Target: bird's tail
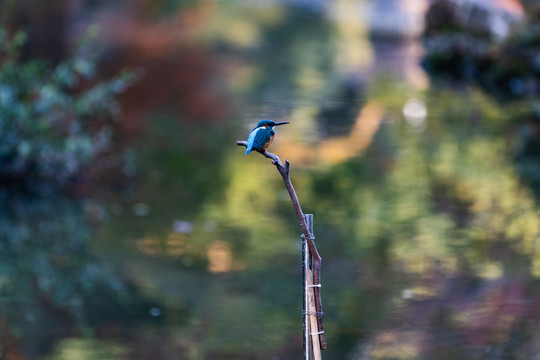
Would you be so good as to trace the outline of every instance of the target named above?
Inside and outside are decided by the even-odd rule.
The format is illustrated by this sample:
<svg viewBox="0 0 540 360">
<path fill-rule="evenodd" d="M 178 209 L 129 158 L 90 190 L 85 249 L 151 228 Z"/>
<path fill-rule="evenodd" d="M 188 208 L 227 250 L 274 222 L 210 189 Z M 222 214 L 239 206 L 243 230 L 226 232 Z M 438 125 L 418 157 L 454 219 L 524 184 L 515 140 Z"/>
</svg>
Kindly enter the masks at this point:
<svg viewBox="0 0 540 360">
<path fill-rule="evenodd" d="M 252 150 L 252 146 L 250 144 L 249 146 L 248 144 L 247 149 L 245 153 L 245 155 L 249 154 Z"/>
</svg>

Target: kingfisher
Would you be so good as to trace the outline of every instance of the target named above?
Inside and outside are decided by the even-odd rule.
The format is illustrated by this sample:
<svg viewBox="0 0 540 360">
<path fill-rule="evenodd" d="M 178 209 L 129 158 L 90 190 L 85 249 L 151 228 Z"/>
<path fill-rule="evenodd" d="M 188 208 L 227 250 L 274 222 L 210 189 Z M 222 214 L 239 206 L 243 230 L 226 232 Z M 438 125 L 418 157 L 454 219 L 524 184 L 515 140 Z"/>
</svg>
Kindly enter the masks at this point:
<svg viewBox="0 0 540 360">
<path fill-rule="evenodd" d="M 266 150 L 273 140 L 275 136 L 274 126 L 282 125 L 290 123 L 288 122 L 275 122 L 271 120 L 265 119 L 260 121 L 254 129 L 250 133 L 247 140 L 247 149 L 245 155 L 249 154 L 253 150 L 259 151 Z"/>
</svg>

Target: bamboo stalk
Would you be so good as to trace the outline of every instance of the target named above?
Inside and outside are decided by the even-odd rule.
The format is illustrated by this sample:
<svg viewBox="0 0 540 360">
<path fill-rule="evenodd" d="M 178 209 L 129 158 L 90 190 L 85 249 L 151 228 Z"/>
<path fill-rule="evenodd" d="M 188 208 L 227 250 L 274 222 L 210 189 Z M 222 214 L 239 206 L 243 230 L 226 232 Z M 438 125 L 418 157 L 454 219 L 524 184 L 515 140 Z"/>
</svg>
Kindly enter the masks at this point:
<svg viewBox="0 0 540 360">
<path fill-rule="evenodd" d="M 306 314 L 309 318 L 308 329 L 308 344 L 310 344 L 313 356 L 313 360 L 322 360 L 318 319 L 316 315 L 318 310 L 316 304 L 314 286 L 312 267 L 312 257 L 308 255 L 305 264 L 304 273 L 303 277 L 305 278 L 304 285 L 304 292 L 306 293 L 307 301 L 307 310 Z M 310 236 L 310 238 L 313 238 L 313 214 L 303 214 L 303 218 Z"/>
<path fill-rule="evenodd" d="M 302 309 L 303 319 L 303 360 L 310 360 L 311 348 L 310 343 L 309 332 L 310 326 L 309 321 L 308 302 L 307 279 L 306 273 L 309 271 L 309 251 L 306 244 L 306 239 L 302 236 L 302 277 L 303 305 Z"/>
<path fill-rule="evenodd" d="M 317 313 L 315 303 L 315 295 L 313 290 L 314 288 L 308 285 L 314 285 L 313 282 L 312 271 L 308 269 L 306 272 L 306 278 L 308 298 L 308 302 L 309 324 L 309 328 L 310 342 L 312 346 L 313 356 L 313 360 L 322 360 L 320 340 L 319 339 L 319 331 L 318 322 L 316 314 Z"/>
</svg>

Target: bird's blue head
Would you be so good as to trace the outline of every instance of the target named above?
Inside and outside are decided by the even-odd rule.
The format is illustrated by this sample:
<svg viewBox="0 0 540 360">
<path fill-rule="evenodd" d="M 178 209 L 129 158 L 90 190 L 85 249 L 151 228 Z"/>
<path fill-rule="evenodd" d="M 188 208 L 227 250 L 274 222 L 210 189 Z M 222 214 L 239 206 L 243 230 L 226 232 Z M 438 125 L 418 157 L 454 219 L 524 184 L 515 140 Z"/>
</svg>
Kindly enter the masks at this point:
<svg viewBox="0 0 540 360">
<path fill-rule="evenodd" d="M 280 125 L 288 124 L 290 122 L 275 122 L 271 120 L 267 119 L 266 119 L 259 121 L 256 128 L 265 127 L 265 128 L 269 127 L 273 128 L 272 127 Z"/>
</svg>

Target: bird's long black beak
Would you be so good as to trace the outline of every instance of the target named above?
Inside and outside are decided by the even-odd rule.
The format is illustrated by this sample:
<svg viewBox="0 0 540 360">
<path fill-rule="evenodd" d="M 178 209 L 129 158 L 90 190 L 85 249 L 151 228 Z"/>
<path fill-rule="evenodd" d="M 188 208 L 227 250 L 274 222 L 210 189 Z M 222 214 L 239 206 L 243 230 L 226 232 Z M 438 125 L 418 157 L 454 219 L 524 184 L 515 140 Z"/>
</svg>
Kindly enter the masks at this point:
<svg viewBox="0 0 540 360">
<path fill-rule="evenodd" d="M 281 125 L 288 124 L 291 122 L 285 121 L 283 122 L 275 122 L 274 125 L 276 126 Z"/>
</svg>

